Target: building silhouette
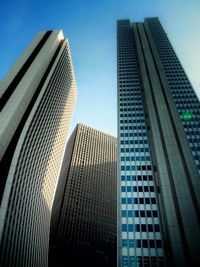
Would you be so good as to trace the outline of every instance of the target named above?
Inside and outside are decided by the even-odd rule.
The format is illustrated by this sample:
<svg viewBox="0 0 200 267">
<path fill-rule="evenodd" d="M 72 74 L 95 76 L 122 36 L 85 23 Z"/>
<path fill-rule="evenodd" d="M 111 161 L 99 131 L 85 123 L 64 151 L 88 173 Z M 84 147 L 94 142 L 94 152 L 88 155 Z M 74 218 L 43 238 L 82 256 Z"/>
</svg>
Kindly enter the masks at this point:
<svg viewBox="0 0 200 267">
<path fill-rule="evenodd" d="M 166 34 L 157 18 L 146 18 L 144 22 L 132 23 L 128 20 L 117 20 L 117 59 L 118 81 L 118 135 L 119 139 L 118 156 L 118 266 L 128 267 L 133 266 L 199 266 L 200 262 L 199 248 L 200 244 L 200 212 L 199 208 L 200 198 L 200 103 L 182 67 Z"/>
<path fill-rule="evenodd" d="M 76 98 L 76 87 L 68 41 L 64 37 L 61 30 L 39 32 L 34 39 L 5 77 L 0 84 L 0 92 L 1 96 L 0 105 L 1 112 L 0 121 L 0 156 L 1 160 L 0 179 L 0 198 L 1 202 L 0 215 L 0 266 L 48 266 L 48 254 L 50 223 L 52 204 L 66 141 L 66 137 Z"/>
<path fill-rule="evenodd" d="M 71 265 L 75 266 L 96 267 L 114 267 L 117 263 L 117 251 L 116 247 L 117 243 L 117 164 L 116 159 L 117 147 L 117 139 L 110 135 L 84 125 L 78 124 L 72 134 L 67 144 L 65 155 L 61 171 L 53 208 L 51 228 L 49 262 L 51 266 L 66 266 Z"/>
</svg>

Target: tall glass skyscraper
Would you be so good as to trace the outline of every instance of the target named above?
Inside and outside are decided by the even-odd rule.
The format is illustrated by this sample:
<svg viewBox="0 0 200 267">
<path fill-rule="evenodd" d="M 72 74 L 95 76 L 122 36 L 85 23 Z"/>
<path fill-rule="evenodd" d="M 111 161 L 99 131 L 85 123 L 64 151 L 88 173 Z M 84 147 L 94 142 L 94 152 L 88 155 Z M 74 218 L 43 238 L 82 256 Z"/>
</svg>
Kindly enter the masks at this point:
<svg viewBox="0 0 200 267">
<path fill-rule="evenodd" d="M 0 84 L 0 108 L 1 112 L 0 121 L 0 204 L 0 266 L 27 266 L 48 266 L 48 254 L 50 223 L 52 204 L 66 141 L 67 134 L 77 93 L 72 63 L 68 41 L 64 38 L 62 30 L 39 32 L 34 39 L 5 77 Z"/>
<path fill-rule="evenodd" d="M 118 154 L 118 254 L 118 266 L 122 267 L 139 266 L 199 266 L 200 262 L 200 208 L 200 103 L 160 23 L 158 18 L 146 18 L 143 23 L 132 23 L 128 20 L 117 20 L 117 61 L 118 83 L 118 135 L 119 139 Z"/>
</svg>

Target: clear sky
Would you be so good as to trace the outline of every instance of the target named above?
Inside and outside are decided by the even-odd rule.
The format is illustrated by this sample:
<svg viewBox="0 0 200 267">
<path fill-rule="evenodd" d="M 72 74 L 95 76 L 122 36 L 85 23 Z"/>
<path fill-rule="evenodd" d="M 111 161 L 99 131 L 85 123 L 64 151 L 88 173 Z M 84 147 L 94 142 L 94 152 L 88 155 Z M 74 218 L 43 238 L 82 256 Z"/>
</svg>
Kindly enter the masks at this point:
<svg viewBox="0 0 200 267">
<path fill-rule="evenodd" d="M 27 46 L 38 31 L 50 29 L 63 29 L 65 37 L 69 39 L 71 50 L 78 91 L 78 97 L 72 121 L 71 132 L 77 123 L 80 122 L 103 131 L 116 135 L 117 124 L 116 91 L 116 19 L 129 19 L 132 21 L 142 21 L 144 17 L 158 16 L 168 35 L 186 71 L 199 97 L 200 97 L 200 0 L 87 0 L 20 0 L 0 0 L 0 7 L 1 36 L 0 49 L 0 78 L 1 80 L 8 70 L 15 62 L 19 56 Z"/>
</svg>

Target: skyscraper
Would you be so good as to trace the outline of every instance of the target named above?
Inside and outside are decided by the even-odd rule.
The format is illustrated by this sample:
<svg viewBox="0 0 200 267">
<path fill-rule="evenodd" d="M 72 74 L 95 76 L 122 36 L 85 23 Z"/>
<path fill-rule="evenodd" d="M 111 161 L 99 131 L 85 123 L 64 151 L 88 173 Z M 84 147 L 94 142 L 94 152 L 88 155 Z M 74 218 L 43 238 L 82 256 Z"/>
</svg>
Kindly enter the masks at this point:
<svg viewBox="0 0 200 267">
<path fill-rule="evenodd" d="M 0 266 L 47 266 L 51 210 L 58 176 L 66 142 L 66 137 L 76 98 L 76 87 L 68 41 L 64 39 L 62 31 L 57 30 L 39 33 L 1 82 L 1 95 L 0 140 L 1 176 L 0 183 L 1 187 L 0 230 Z"/>
<path fill-rule="evenodd" d="M 62 167 L 53 208 L 51 230 L 50 247 L 54 249 L 50 251 L 50 258 L 49 263 L 53 266 L 68 266 L 68 265 L 88 267 L 115 267 L 117 256 L 116 251 L 117 231 L 117 164 L 116 160 L 117 148 L 116 149 L 117 142 L 116 138 L 110 135 L 78 123 L 68 142 Z"/>
<path fill-rule="evenodd" d="M 118 154 L 119 160 L 118 173 L 118 266 L 199 266 L 200 262 L 199 248 L 200 244 L 200 211 L 199 207 L 200 199 L 200 103 L 160 23 L 158 18 L 146 18 L 143 23 L 132 23 L 128 20 L 117 20 L 117 57 L 118 79 L 118 129 L 119 143 Z"/>
</svg>

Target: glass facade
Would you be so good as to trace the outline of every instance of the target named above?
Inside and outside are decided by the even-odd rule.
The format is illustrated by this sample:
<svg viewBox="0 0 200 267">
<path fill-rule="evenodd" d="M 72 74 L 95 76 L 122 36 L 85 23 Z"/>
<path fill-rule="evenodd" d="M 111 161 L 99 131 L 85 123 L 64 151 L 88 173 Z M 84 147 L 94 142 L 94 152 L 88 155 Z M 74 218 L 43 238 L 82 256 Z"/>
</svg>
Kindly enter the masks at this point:
<svg viewBox="0 0 200 267">
<path fill-rule="evenodd" d="M 118 266 L 128 267 L 129 266 L 140 266 L 144 261 L 147 267 L 151 263 L 157 264 L 163 261 L 163 253 L 160 229 L 160 221 L 158 215 L 159 214 L 157 202 L 157 189 L 154 181 L 153 168 L 150 154 L 150 150 L 148 138 L 148 127 L 146 123 L 141 91 L 142 91 L 134 33 L 129 20 L 118 21 L 117 43 L 118 49 L 118 116 L 120 143 L 120 189 L 121 207 L 120 211 L 121 233 L 120 240 L 118 246 L 121 250 L 121 258 Z"/>
<path fill-rule="evenodd" d="M 162 63 L 167 80 L 174 98 L 175 103 L 187 137 L 188 142 L 192 151 L 192 155 L 193 155 L 198 172 L 200 175 L 200 104 L 195 92 L 193 89 L 191 84 L 174 51 L 172 46 L 169 41 L 167 36 L 164 31 L 158 19 L 147 19 L 148 25 L 150 30 L 160 59 Z"/>
<path fill-rule="evenodd" d="M 142 23 L 132 23 L 128 20 L 117 20 L 117 57 L 118 89 L 118 179 L 118 267 L 143 266 L 188 266 L 188 262 L 193 266 L 200 262 L 197 250 L 200 238 L 199 195 L 200 184 L 199 171 L 200 140 L 199 136 L 200 116 L 200 106 L 199 101 L 161 25 L 158 18 L 148 18 Z"/>
</svg>

